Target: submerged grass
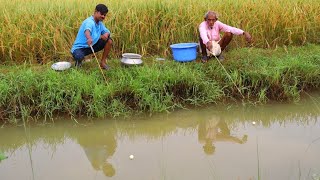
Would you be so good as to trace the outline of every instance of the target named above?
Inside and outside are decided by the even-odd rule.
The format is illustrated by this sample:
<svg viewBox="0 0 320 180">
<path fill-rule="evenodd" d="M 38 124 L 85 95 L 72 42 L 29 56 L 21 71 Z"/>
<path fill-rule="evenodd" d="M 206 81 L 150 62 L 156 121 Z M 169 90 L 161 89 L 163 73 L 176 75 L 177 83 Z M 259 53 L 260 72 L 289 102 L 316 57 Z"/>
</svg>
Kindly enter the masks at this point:
<svg viewBox="0 0 320 180">
<path fill-rule="evenodd" d="M 37 66 L 26 65 L 0 68 L 0 120 L 19 124 L 23 115 L 27 121 L 37 121 L 41 117 L 45 117 L 45 122 L 56 114 L 67 114 L 73 117 L 77 117 L 82 115 L 92 117 L 116 116 L 142 112 L 158 112 L 169 111 L 179 107 L 185 107 L 189 105 L 197 105 L 241 99 L 245 102 L 265 103 L 271 100 L 278 100 L 299 101 L 301 92 L 320 88 L 320 49 L 318 45 L 309 45 L 304 47 L 288 47 L 271 50 L 265 50 L 254 48 L 235 49 L 226 54 L 227 61 L 222 64 L 234 82 L 232 82 L 219 63 L 213 60 L 206 64 L 196 63 L 178 63 L 168 60 L 161 63 L 151 58 L 147 59 L 145 66 L 128 68 L 121 68 L 117 60 L 110 60 L 113 70 L 105 72 L 109 82 L 105 82 L 94 62 L 85 63 L 82 69 L 71 69 L 67 71 L 59 72 L 51 70 L 49 65 Z M 239 95 L 238 87 L 244 97 Z"/>
</svg>

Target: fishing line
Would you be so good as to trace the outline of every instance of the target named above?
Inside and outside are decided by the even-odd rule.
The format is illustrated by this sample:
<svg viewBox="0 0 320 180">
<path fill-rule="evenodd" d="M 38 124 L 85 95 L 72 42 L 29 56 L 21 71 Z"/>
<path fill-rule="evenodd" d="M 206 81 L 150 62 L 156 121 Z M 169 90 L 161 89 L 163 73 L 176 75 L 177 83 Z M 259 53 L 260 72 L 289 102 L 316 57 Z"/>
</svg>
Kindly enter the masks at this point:
<svg viewBox="0 0 320 180">
<path fill-rule="evenodd" d="M 215 58 L 222 67 L 225 72 L 234 85 L 241 95 L 244 100 L 245 97 L 244 96 L 236 84 L 233 80 L 232 78 L 225 68 L 217 57 L 218 56 L 214 56 Z"/>
<path fill-rule="evenodd" d="M 33 163 L 32 154 L 32 149 L 30 141 L 30 131 L 28 134 L 27 132 L 25 116 L 24 111 L 25 111 L 22 105 L 22 103 L 20 97 L 18 97 L 18 102 L 20 107 L 22 122 L 23 120 L 23 125 L 26 138 L 27 143 L 26 141 L 28 151 L 30 164 L 32 173 L 32 180 L 35 180 L 35 176 Z"/>
</svg>

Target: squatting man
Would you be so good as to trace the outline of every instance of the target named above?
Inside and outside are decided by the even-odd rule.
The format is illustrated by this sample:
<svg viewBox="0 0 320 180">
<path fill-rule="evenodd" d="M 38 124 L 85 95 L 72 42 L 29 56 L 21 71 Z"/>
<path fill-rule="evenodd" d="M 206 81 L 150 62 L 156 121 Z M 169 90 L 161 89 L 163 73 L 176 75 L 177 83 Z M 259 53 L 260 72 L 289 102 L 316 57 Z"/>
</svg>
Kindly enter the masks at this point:
<svg viewBox="0 0 320 180">
<path fill-rule="evenodd" d="M 223 60 L 224 58 L 221 53 L 227 46 L 231 41 L 233 37 L 233 35 L 243 35 L 248 43 L 251 43 L 251 35 L 247 32 L 243 31 L 243 30 L 238 28 L 232 27 L 223 23 L 218 20 L 218 15 L 216 12 L 212 11 L 208 11 L 205 15 L 204 17 L 204 21 L 199 25 L 200 39 L 200 45 L 202 56 L 201 60 L 206 63 L 210 56 L 211 55 L 215 56 L 219 58 L 219 60 Z M 220 35 L 220 32 L 224 32 L 224 33 L 221 39 Z"/>
</svg>

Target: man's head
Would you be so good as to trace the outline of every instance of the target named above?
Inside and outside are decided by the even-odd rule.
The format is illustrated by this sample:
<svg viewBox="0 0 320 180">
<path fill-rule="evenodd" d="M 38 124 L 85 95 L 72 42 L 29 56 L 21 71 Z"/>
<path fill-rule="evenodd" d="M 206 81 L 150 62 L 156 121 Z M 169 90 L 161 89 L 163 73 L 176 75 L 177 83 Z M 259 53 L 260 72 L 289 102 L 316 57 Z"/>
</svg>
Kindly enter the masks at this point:
<svg viewBox="0 0 320 180">
<path fill-rule="evenodd" d="M 97 21 L 102 21 L 104 20 L 107 13 L 108 13 L 108 9 L 106 5 L 102 4 L 98 4 L 95 9 L 94 15 L 94 19 Z"/>
<path fill-rule="evenodd" d="M 109 177 L 113 177 L 115 174 L 115 170 L 113 166 L 111 166 L 113 165 L 107 162 L 106 161 L 102 167 L 102 170 L 105 176 Z"/>
<path fill-rule="evenodd" d="M 218 20 L 218 14 L 216 12 L 212 11 L 208 11 L 205 15 L 204 18 L 207 23 L 209 27 L 213 27 L 214 23 Z"/>
<path fill-rule="evenodd" d="M 205 154 L 210 155 L 212 155 L 215 151 L 215 146 L 210 142 L 206 142 L 206 143 L 203 147 L 203 149 L 205 153 Z"/>
</svg>

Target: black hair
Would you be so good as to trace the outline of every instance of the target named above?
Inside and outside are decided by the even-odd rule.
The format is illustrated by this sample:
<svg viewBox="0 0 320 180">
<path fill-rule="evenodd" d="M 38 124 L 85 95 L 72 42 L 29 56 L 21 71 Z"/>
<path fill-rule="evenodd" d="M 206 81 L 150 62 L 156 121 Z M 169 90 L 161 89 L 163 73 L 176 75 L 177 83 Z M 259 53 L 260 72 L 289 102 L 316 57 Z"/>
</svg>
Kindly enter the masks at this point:
<svg viewBox="0 0 320 180">
<path fill-rule="evenodd" d="M 108 9 L 106 5 L 102 4 L 98 4 L 95 9 L 97 11 L 101 13 L 102 14 L 107 14 L 108 13 Z"/>
</svg>

